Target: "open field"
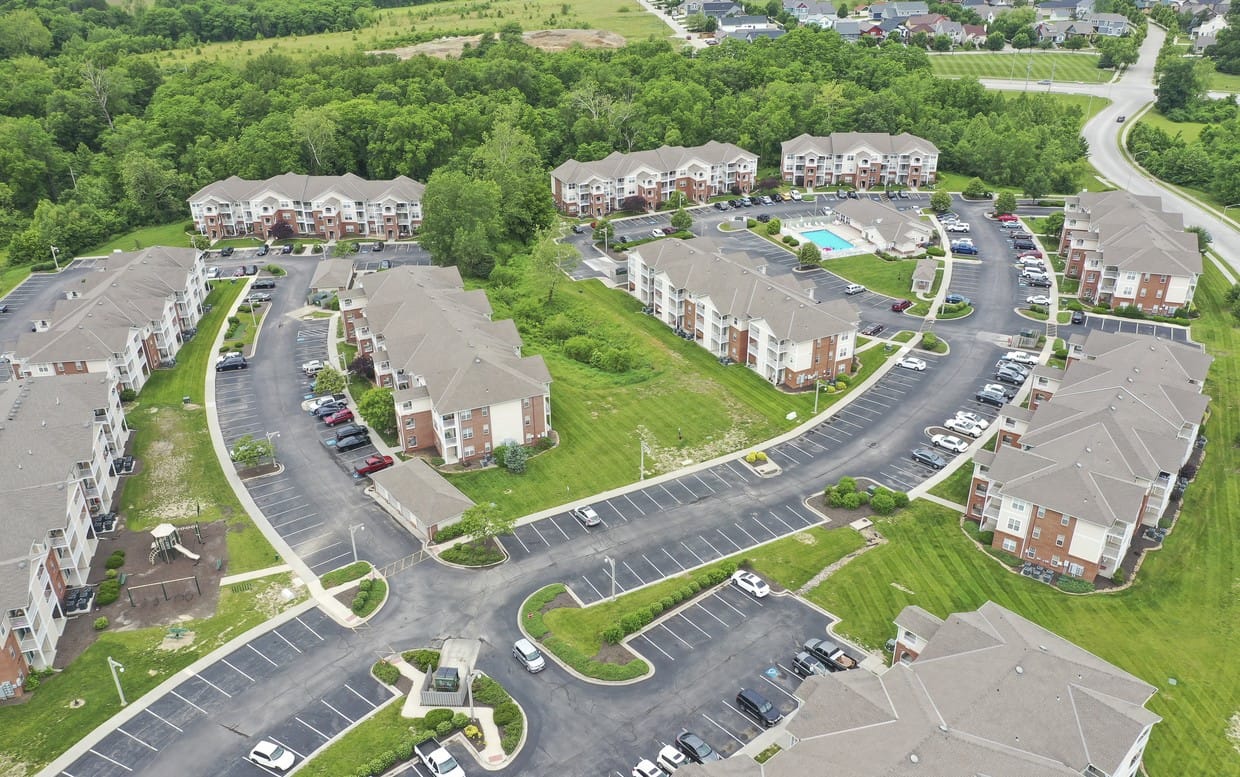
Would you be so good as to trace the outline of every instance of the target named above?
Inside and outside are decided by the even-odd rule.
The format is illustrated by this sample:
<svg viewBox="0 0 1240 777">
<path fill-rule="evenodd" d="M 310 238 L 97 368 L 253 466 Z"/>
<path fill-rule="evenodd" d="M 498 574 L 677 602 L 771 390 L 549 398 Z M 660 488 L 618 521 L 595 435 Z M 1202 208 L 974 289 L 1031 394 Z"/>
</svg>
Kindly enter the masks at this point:
<svg viewBox="0 0 1240 777">
<path fill-rule="evenodd" d="M 554 29 L 598 29 L 618 34 L 630 41 L 670 37 L 671 30 L 651 14 L 645 12 L 636 0 L 490 0 L 484 3 L 473 0 L 452 0 L 376 11 L 374 24 L 360 30 L 297 37 L 207 44 L 188 49 L 161 52 L 156 55 L 164 65 L 205 61 L 243 63 L 265 53 L 276 52 L 291 56 L 386 49 L 401 45 L 402 37 L 432 32 L 448 36 L 495 32 L 505 25 L 515 23 L 525 30 Z"/>
<path fill-rule="evenodd" d="M 1023 80 L 1027 78 L 1032 89 L 1038 80 L 1050 79 L 1061 82 L 1105 83 L 1113 77 L 1114 71 L 1101 69 L 1096 66 L 1098 55 L 1087 53 L 1034 53 L 1016 51 L 1009 53 L 969 53 L 931 54 L 930 58 L 933 71 L 937 76 Z"/>
<path fill-rule="evenodd" d="M 940 616 L 978 606 L 989 598 L 1060 634 L 1160 688 L 1148 706 L 1165 720 L 1155 728 L 1145 760 L 1150 774 L 1240 774 L 1235 738 L 1228 739 L 1229 726 L 1234 731 L 1240 688 L 1240 665 L 1229 657 L 1240 629 L 1236 611 L 1240 558 L 1235 542 L 1240 530 L 1240 514 L 1233 508 L 1240 498 L 1240 481 L 1233 474 L 1240 465 L 1240 450 L 1230 444 L 1240 432 L 1240 409 L 1235 386 L 1240 382 L 1240 335 L 1222 297 L 1228 286 L 1219 272 L 1209 265 L 1196 297 L 1204 316 L 1193 323 L 1193 338 L 1206 343 L 1216 358 L 1205 391 L 1214 397 L 1207 433 L 1212 441 L 1199 475 L 1187 491 L 1181 519 L 1162 551 L 1151 554 L 1131 588 L 1112 594 L 1075 597 L 1009 573 L 999 562 L 976 550 L 957 525 L 957 513 L 920 501 L 898 516 L 876 519 L 876 526 L 891 542 L 862 556 L 813 591 L 809 598 L 842 618 L 841 631 L 874 648 L 895 634 L 891 620 L 906 604 L 917 604 Z"/>
<path fill-rule="evenodd" d="M 1227 92 L 1240 93 L 1240 74 L 1234 74 L 1220 73 L 1215 71 L 1210 73 L 1208 84 L 1208 89 L 1214 91 L 1223 91 Z"/>
<path fill-rule="evenodd" d="M 1173 138 L 1178 134 L 1186 142 L 1191 143 L 1196 141 L 1207 124 L 1195 122 L 1175 122 L 1150 109 L 1140 118 L 1139 123 L 1160 129 Z"/>
<path fill-rule="evenodd" d="M 930 490 L 931 494 L 951 501 L 961 505 L 967 505 L 969 487 L 972 481 L 973 467 L 972 460 L 969 459 L 960 464 L 949 476 Z"/>
<path fill-rule="evenodd" d="M 917 260 L 907 259 L 895 261 L 885 261 L 872 254 L 825 259 L 822 263 L 823 268 L 851 282 L 864 285 L 867 289 L 889 297 L 902 298 L 911 296 L 911 278 L 917 264 Z"/>
<path fill-rule="evenodd" d="M 22 265 L 10 266 L 0 265 L 0 297 L 2 297 L 26 279 L 30 274 L 30 265 Z"/>
<path fill-rule="evenodd" d="M 182 220 L 170 223 L 146 227 L 115 237 L 109 241 L 88 250 L 81 252 L 81 256 L 96 256 L 119 251 L 130 252 L 156 245 L 179 247 L 191 247 L 187 230 L 192 230 L 192 222 Z"/>
</svg>

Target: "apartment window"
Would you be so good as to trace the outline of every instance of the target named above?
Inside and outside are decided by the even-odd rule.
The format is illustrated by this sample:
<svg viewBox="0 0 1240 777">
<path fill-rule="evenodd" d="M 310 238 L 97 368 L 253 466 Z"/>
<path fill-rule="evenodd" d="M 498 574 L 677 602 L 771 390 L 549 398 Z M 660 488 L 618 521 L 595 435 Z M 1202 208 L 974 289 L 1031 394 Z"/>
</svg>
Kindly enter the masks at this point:
<svg viewBox="0 0 1240 777">
<path fill-rule="evenodd" d="M 475 455 L 475 447 L 469 446 L 464 448 L 463 457 L 467 458 Z"/>
<path fill-rule="evenodd" d="M 412 448 L 417 448 L 417 439 L 416 435 L 412 435 L 408 437 L 407 447 Z"/>
<path fill-rule="evenodd" d="M 1057 567 L 1061 565 L 1061 558 L 1057 555 L 1053 555 L 1051 559 L 1051 565 Z"/>
<path fill-rule="evenodd" d="M 1013 532 L 1017 532 L 1021 531 L 1021 522 L 1017 519 L 1013 518 L 1009 518 L 1007 522 L 1007 530 Z"/>
<path fill-rule="evenodd" d="M 482 434 L 485 435 L 489 435 L 490 431 L 489 424 L 484 424 L 482 427 Z"/>
<path fill-rule="evenodd" d="M 460 419 L 464 421 L 467 420 L 471 420 L 472 416 L 472 410 L 465 410 L 460 412 Z"/>
<path fill-rule="evenodd" d="M 522 400 L 523 407 L 527 408 L 530 407 L 530 400 L 528 397 Z"/>
<path fill-rule="evenodd" d="M 1002 543 L 1003 550 L 1010 553 L 1015 553 L 1017 549 L 1017 542 L 1013 539 L 1009 538 L 1005 538 Z"/>
<path fill-rule="evenodd" d="M 405 429 L 414 429 L 416 426 L 416 421 L 414 417 L 408 417 L 405 421 Z"/>
<path fill-rule="evenodd" d="M 524 417 L 524 425 L 529 427 L 532 423 L 532 417 L 528 415 Z"/>
<path fill-rule="evenodd" d="M 1141 288 L 1139 296 L 1143 298 L 1146 297 L 1146 292 L 1148 291 L 1144 288 Z"/>
<path fill-rule="evenodd" d="M 1064 514 L 1061 518 L 1061 526 L 1068 526 L 1070 523 L 1070 516 Z"/>
<path fill-rule="evenodd" d="M 1040 518 L 1044 518 L 1045 514 L 1045 508 L 1042 506 L 1038 506 L 1036 512 L 1036 517 L 1040 519 Z"/>
<path fill-rule="evenodd" d="M 1012 503 L 1012 508 L 1018 511 L 1023 512 L 1027 509 L 1028 505 L 1024 502 L 1018 499 L 1014 499 Z"/>
<path fill-rule="evenodd" d="M 481 408 L 481 415 L 484 417 L 488 417 L 489 413 L 489 409 L 490 408 L 485 407 Z"/>
<path fill-rule="evenodd" d="M 1055 543 L 1057 547 L 1063 547 L 1065 542 L 1065 535 L 1059 534 L 1056 538 L 1056 543 Z"/>
<path fill-rule="evenodd" d="M 462 438 L 467 440 L 472 439 L 473 435 L 473 431 L 472 427 L 468 427 L 463 429 L 462 434 Z"/>
<path fill-rule="evenodd" d="M 1032 532 L 1032 538 L 1035 540 L 1040 539 L 1041 531 L 1040 527 L 1035 527 Z"/>
</svg>

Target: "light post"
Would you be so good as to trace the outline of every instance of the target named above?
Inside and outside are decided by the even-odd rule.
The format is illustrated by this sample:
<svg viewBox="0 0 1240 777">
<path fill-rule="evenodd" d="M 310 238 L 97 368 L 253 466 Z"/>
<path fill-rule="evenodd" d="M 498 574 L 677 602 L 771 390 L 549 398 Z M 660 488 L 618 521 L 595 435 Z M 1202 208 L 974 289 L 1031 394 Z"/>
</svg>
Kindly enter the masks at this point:
<svg viewBox="0 0 1240 777">
<path fill-rule="evenodd" d="M 616 583 L 615 560 L 608 556 L 605 556 L 603 560 L 610 567 L 611 585 L 611 591 L 610 600 L 614 601 L 616 597 Z"/>
<path fill-rule="evenodd" d="M 1230 208 L 1240 206 L 1240 203 L 1235 203 L 1235 204 L 1224 206 L 1222 213 L 1223 217 L 1226 218 L 1226 211 Z"/>
<path fill-rule="evenodd" d="M 279 431 L 275 431 L 273 432 L 267 432 L 266 436 L 270 449 L 270 454 L 273 465 L 276 463 L 275 448 L 273 441 L 272 443 L 273 438 L 277 438 L 281 436 Z"/>
<path fill-rule="evenodd" d="M 55 246 L 51 244 L 50 248 L 56 270 L 57 272 L 59 271 L 58 256 L 59 249 Z"/>
<path fill-rule="evenodd" d="M 645 475 L 644 466 L 644 458 L 646 454 L 651 452 L 644 440 L 640 440 L 640 449 L 639 480 L 644 480 Z"/>
<path fill-rule="evenodd" d="M 475 719 L 475 710 L 472 692 L 472 687 L 473 681 L 481 674 L 476 670 L 471 670 L 467 676 L 467 692 L 470 712 L 469 715 L 471 721 Z"/>
<path fill-rule="evenodd" d="M 358 560 L 356 545 L 355 536 L 357 531 L 361 531 L 365 528 L 363 524 L 354 524 L 349 526 L 349 530 L 352 549 L 353 560 L 356 564 Z"/>
<path fill-rule="evenodd" d="M 825 382 L 821 380 L 817 380 L 815 386 L 815 394 L 814 415 L 816 416 L 818 412 L 819 397 L 819 393 Z"/>
<path fill-rule="evenodd" d="M 107 656 L 107 662 L 110 670 L 120 699 L 121 706 L 127 706 L 127 701 L 124 695 L 122 687 L 119 679 L 118 672 L 122 673 L 126 670 L 122 664 L 116 661 L 111 656 Z"/>
</svg>

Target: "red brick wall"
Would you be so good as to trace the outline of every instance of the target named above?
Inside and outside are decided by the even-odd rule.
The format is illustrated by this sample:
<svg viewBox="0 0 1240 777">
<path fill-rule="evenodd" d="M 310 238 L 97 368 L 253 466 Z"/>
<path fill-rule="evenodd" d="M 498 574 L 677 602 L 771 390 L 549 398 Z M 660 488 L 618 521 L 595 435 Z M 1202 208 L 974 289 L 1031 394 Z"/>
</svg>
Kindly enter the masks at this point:
<svg viewBox="0 0 1240 777">
<path fill-rule="evenodd" d="M 747 363 L 749 334 L 734 327 L 730 326 L 728 328 L 728 356 L 735 362 L 743 364 Z"/>
<path fill-rule="evenodd" d="M 341 311 L 344 324 L 346 341 L 357 346 L 356 327 L 356 322 L 364 317 L 364 312 L 362 308 L 357 309 Z"/>
<path fill-rule="evenodd" d="M 1018 541 L 1017 553 L 1022 559 L 1047 564 L 1056 556 L 1064 564 L 1051 568 L 1061 572 L 1066 570 L 1068 562 L 1074 562 L 1086 568 L 1080 577 L 1091 582 L 1099 572 L 1097 560 L 1083 559 L 1070 556 L 1069 551 L 1077 521 L 1075 517 L 1069 517 L 1067 527 L 1062 524 L 1062 513 L 1047 509 L 1042 517 L 1038 519 L 1035 505 L 1029 525 L 1027 537 L 1003 534 L 1000 530 L 996 530 L 993 547 L 1002 549 L 1002 538 L 1011 536 Z M 1029 548 L 1034 549 L 1034 557 L 1030 560 L 1024 553 Z M 1064 537 L 1062 547 L 1057 544 L 1059 535 Z M 1035 530 L 1040 530 L 1040 536 L 1034 537 Z"/>
<path fill-rule="evenodd" d="M 20 649 L 20 645 L 14 632 L 10 631 L 0 648 L 0 681 L 7 681 L 13 683 L 16 687 L 16 692 L 19 697 L 23 694 L 22 685 L 30 670 Z"/>
<path fill-rule="evenodd" d="M 417 451 L 436 450 L 436 437 L 430 411 L 423 411 L 412 414 L 415 425 L 412 429 L 406 427 L 408 416 L 398 416 L 398 431 L 401 448 L 407 451 Z"/>
<path fill-rule="evenodd" d="M 909 661 L 914 661 L 918 658 L 919 653 L 911 648 L 899 639 L 897 639 L 896 648 L 894 652 L 894 661 L 898 662 L 906 656 Z"/>
</svg>

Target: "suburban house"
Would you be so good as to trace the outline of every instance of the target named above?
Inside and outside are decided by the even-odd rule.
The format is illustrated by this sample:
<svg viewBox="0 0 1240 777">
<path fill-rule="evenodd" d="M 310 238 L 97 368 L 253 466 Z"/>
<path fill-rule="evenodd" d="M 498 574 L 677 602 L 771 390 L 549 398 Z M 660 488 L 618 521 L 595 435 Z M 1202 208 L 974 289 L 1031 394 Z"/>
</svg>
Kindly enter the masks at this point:
<svg viewBox="0 0 1240 777">
<path fill-rule="evenodd" d="M 726 0 L 722 1 L 712 0 L 687 0 L 682 7 L 686 15 L 705 14 L 703 15 L 719 18 L 730 15 L 744 14 L 744 9 L 740 4 Z"/>
<path fill-rule="evenodd" d="M 1034 369 L 1031 407 L 1004 406 L 996 422 L 1000 438 L 995 451 L 976 453 L 966 518 L 979 522 L 982 531 L 994 531 L 993 547 L 1067 575 L 1091 581 L 1099 576 L 1112 577 L 1125 558 L 1135 535 L 1146 526 L 1156 526 L 1168 509 L 1178 473 L 1193 452 L 1210 398 L 1200 393 L 1212 358 L 1198 347 L 1142 335 L 1095 331 L 1070 339 L 1068 363 L 1064 371 L 1043 366 Z"/>
<path fill-rule="evenodd" d="M 1200 20 L 1190 31 L 1192 38 L 1197 39 L 1203 37 L 1215 37 L 1219 31 L 1226 29 L 1229 25 L 1225 15 L 1210 12 L 1207 18 Z"/>
<path fill-rule="evenodd" d="M 743 29 L 728 33 L 716 34 L 716 38 L 724 38 L 738 40 L 748 43 L 752 43 L 759 39 L 768 39 L 773 40 L 781 37 L 787 33 L 782 27 L 775 26 L 759 29 Z"/>
<path fill-rule="evenodd" d="M 645 305 L 649 313 L 686 338 L 692 340 L 718 358 L 747 365 L 767 381 L 786 390 L 813 388 L 816 382 L 852 372 L 858 314 L 852 306 L 843 301 L 817 302 L 808 292 L 783 279 L 767 276 L 763 265 L 745 255 L 725 253 L 720 245 L 701 237 L 690 242 L 670 238 L 641 246 L 629 252 L 628 274 L 630 293 Z"/>
<path fill-rule="evenodd" d="M 918 294 L 930 294 L 939 269 L 939 261 L 933 258 L 924 258 L 917 261 L 911 280 L 911 292 Z"/>
<path fill-rule="evenodd" d="M 1070 38 L 1079 37 L 1091 37 L 1095 31 L 1091 23 L 1084 21 L 1061 20 L 1040 22 L 1034 26 L 1035 35 L 1039 41 L 1048 41 L 1055 44 L 1061 44 Z"/>
<path fill-rule="evenodd" d="M 877 250 L 898 255 L 909 255 L 921 252 L 922 247 L 929 242 L 934 234 L 933 228 L 914 214 L 902 212 L 886 203 L 857 199 L 847 199 L 833 206 L 834 213 L 844 223 L 860 232 L 865 240 L 875 246 Z"/>
<path fill-rule="evenodd" d="M 112 254 L 97 260 L 96 270 L 70 284 L 57 280 L 62 290 L 50 309 L 34 311 L 29 330 L 21 334 L 6 354 L 15 378 L 95 373 L 117 377 L 123 389 L 140 390 L 154 369 L 171 364 L 187 336 L 192 336 L 202 315 L 206 290 L 206 270 L 199 252 L 190 248 L 153 247 L 137 252 Z"/>
<path fill-rule="evenodd" d="M 1217 35 L 1213 33 L 1209 34 L 1197 36 L 1192 39 L 1192 53 L 1196 55 L 1204 55 L 1207 49 L 1217 43 Z"/>
<path fill-rule="evenodd" d="M 1108 37 L 1120 37 L 1128 34 L 1130 22 L 1124 15 L 1116 13 L 1090 13 L 1087 20 L 1094 26 L 1097 35 Z"/>
<path fill-rule="evenodd" d="M 739 37 L 738 33 L 761 30 L 783 30 L 779 25 L 772 22 L 766 16 L 739 15 L 735 16 L 726 16 L 719 19 L 717 31 L 732 37 Z"/>
<path fill-rule="evenodd" d="M 964 9 L 974 11 L 982 20 L 984 24 L 988 24 L 994 21 L 999 9 L 985 0 L 963 0 L 960 5 Z"/>
<path fill-rule="evenodd" d="M 265 240 L 273 236 L 272 230 L 278 222 L 287 225 L 295 236 L 316 236 L 331 240 L 349 237 L 367 237 L 390 240 L 411 236 L 421 223 L 424 185 L 402 175 L 390 180 L 367 180 L 351 173 L 338 176 L 316 176 L 289 173 L 262 180 L 248 180 L 234 176 L 205 186 L 188 199 L 196 230 L 213 239 L 236 236 L 254 236 Z"/>
<path fill-rule="evenodd" d="M 887 19 L 904 19 L 912 16 L 929 14 L 928 4 L 919 0 L 914 0 L 910 2 L 890 2 L 874 3 L 869 6 L 869 13 L 872 20 Z"/>
<path fill-rule="evenodd" d="M 475 504 L 421 458 L 414 457 L 371 475 L 376 499 L 408 530 L 421 538 L 432 538 L 437 531 L 457 522 L 465 511 Z"/>
<path fill-rule="evenodd" d="M 613 211 L 623 209 L 630 198 L 641 201 L 647 209 L 653 209 L 679 192 L 691 202 L 704 203 L 711 197 L 732 192 L 748 192 L 754 187 L 758 156 L 733 144 L 712 141 L 694 148 L 663 146 L 653 150 L 628 153 L 614 152 L 601 160 L 586 163 L 570 159 L 551 172 L 552 191 L 557 207 L 568 216 L 602 216 Z"/>
<path fill-rule="evenodd" d="M 541 356 L 523 357 L 521 338 L 512 320 L 492 321 L 491 308 L 483 289 L 466 290 L 456 267 L 402 266 L 361 277 L 354 288 L 342 294 L 340 304 L 347 339 L 372 358 L 376 385 L 393 389 L 400 447 L 405 453 L 423 453 L 443 458 L 446 464 L 471 463 L 487 457 L 495 447 L 508 443 L 530 444 L 551 434 L 550 375 Z"/>
<path fill-rule="evenodd" d="M 824 28 L 832 27 L 838 19 L 838 11 L 832 3 L 824 0 L 784 0 L 783 9 L 794 16 L 800 25 L 814 25 Z"/>
<path fill-rule="evenodd" d="M 1066 260 L 1065 275 L 1081 280 L 1077 298 L 1092 304 L 1132 305 L 1147 313 L 1170 315 L 1191 303 L 1203 268 L 1196 235 L 1185 231 L 1181 214 L 1162 211 L 1159 197 L 1138 196 L 1121 190 L 1102 193 L 1085 192 L 1065 199 L 1065 222 L 1058 251 Z"/>
<path fill-rule="evenodd" d="M 939 150 L 928 140 L 906 133 L 899 134 L 839 132 L 824 137 L 803 134 L 782 144 L 781 176 L 785 182 L 810 187 L 852 186 L 862 190 L 880 186 L 919 186 L 932 185 L 936 179 Z"/>
<path fill-rule="evenodd" d="M 0 471 L 3 475 L 5 498 L 3 530 L 0 534 L 0 687 L 0 699 L 21 695 L 23 683 L 31 671 L 52 667 L 57 655 L 57 644 L 71 614 L 65 596 L 86 586 L 91 562 L 99 543 L 92 518 L 110 508 L 119 482 L 113 467 L 114 458 L 122 453 L 130 434 L 123 414 L 116 377 L 105 374 L 79 374 L 62 377 L 34 377 L 0 383 L 0 405 L 5 415 L 0 428 Z"/>
<path fill-rule="evenodd" d="M 808 676 L 796 691 L 801 706 L 771 742 L 783 748 L 762 765 L 746 757 L 679 768 L 676 777 L 804 777 L 808 775 L 847 775 L 851 777 L 958 777 L 982 775 L 1017 777 L 1136 777 L 1153 727 L 1161 718 L 1144 708 L 1156 688 L 1000 605 L 988 601 L 974 611 L 949 614 L 944 620 L 919 607 L 908 606 L 896 616 L 898 660 L 881 672 L 850 671 Z M 907 646 L 911 641 L 919 645 L 919 656 Z"/>
<path fill-rule="evenodd" d="M 859 40 L 861 36 L 861 30 L 859 21 L 851 19 L 841 19 L 833 24 L 833 28 L 845 42 L 855 42 Z"/>
<path fill-rule="evenodd" d="M 1046 0 L 1046 2 L 1038 3 L 1035 7 L 1037 20 L 1054 21 L 1073 21 L 1085 18 L 1088 12 L 1083 15 L 1079 14 L 1077 0 Z"/>
</svg>

